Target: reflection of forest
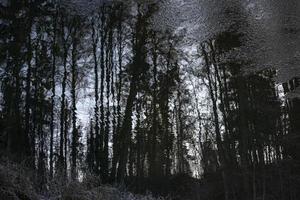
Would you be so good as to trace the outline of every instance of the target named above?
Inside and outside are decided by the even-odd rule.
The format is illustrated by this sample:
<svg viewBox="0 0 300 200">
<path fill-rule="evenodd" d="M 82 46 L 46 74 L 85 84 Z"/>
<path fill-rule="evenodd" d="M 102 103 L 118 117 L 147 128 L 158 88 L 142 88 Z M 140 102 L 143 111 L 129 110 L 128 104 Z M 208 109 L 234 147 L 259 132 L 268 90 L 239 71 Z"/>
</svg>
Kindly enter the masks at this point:
<svg viewBox="0 0 300 200">
<path fill-rule="evenodd" d="M 196 199 L 255 200 L 282 199 L 297 200 L 299 196 L 300 133 L 299 60 L 299 14 L 296 0 L 271 2 L 267 1 L 260 2 L 253 0 L 245 2 L 224 0 L 202 1 L 187 0 L 183 1 L 142 1 L 128 0 L 124 3 L 117 1 L 53 1 L 48 0 L 22 1 L 8 0 L 0 4 L 0 160 L 0 175 L 8 186 L 1 187 L 0 195 L 13 196 L 20 200 L 24 194 L 29 199 L 28 193 L 56 195 L 64 199 L 72 199 L 73 193 L 88 199 L 98 198 L 103 193 L 119 193 L 123 186 L 132 192 L 146 194 L 149 190 L 155 195 L 168 196 L 172 199 Z M 23 180 L 26 186 L 23 194 L 18 189 Z M 116 185 L 121 187 L 117 190 L 103 185 Z M 23 177 L 21 182 L 15 183 L 16 177 Z"/>
</svg>

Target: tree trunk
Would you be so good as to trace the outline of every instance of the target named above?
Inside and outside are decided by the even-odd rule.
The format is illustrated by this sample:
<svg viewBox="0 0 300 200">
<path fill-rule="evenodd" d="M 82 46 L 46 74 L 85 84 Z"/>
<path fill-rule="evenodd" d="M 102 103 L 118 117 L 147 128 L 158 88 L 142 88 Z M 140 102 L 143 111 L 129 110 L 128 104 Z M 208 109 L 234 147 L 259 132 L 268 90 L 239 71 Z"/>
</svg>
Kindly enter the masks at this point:
<svg viewBox="0 0 300 200">
<path fill-rule="evenodd" d="M 122 127 L 120 134 L 120 141 L 121 143 L 119 155 L 119 163 L 117 175 L 117 180 L 120 184 L 124 181 L 126 169 L 127 160 L 128 154 L 128 150 L 131 138 L 132 115 L 132 110 L 134 101 L 137 93 L 137 89 L 135 77 L 132 77 L 130 85 L 130 89 L 129 94 L 126 105 L 124 119 Z"/>
<path fill-rule="evenodd" d="M 121 101 L 122 81 L 122 64 L 123 58 L 122 60 L 123 54 L 123 44 L 122 33 L 123 35 L 122 28 L 122 18 L 123 12 L 122 5 L 121 5 L 119 17 L 118 34 L 118 80 L 118 84 L 116 81 L 117 95 L 117 108 L 116 112 L 117 116 L 117 122 L 116 131 L 114 135 L 113 136 L 113 159 L 111 172 L 111 176 L 112 180 L 114 180 L 116 175 L 116 166 L 119 159 L 119 153 L 118 155 L 119 149 L 118 151 L 119 145 L 119 138 L 121 126 L 121 104 L 120 106 Z"/>
<path fill-rule="evenodd" d="M 220 129 L 219 124 L 219 120 L 217 104 L 217 88 L 216 83 L 214 84 L 211 77 L 211 72 L 209 59 L 204 45 L 202 45 L 202 52 L 204 57 L 207 75 L 208 79 L 209 91 L 211 99 L 213 106 L 213 112 L 215 128 L 216 137 L 218 153 L 220 158 L 220 163 L 222 171 L 223 182 L 224 186 L 225 198 L 227 200 L 229 199 L 229 191 L 228 187 L 227 176 L 224 170 L 226 168 L 225 165 L 225 157 L 224 150 L 222 144 L 221 132 Z"/>
<path fill-rule="evenodd" d="M 56 86 L 55 82 L 56 66 L 56 39 L 57 13 L 56 13 L 54 21 L 54 30 L 53 34 L 52 53 L 52 65 L 51 84 L 52 88 L 51 103 L 51 112 L 50 131 L 50 164 L 49 162 L 50 168 L 50 178 L 54 177 L 53 176 L 53 150 L 54 130 L 54 114 L 55 102 L 56 90 L 55 86 Z"/>
<path fill-rule="evenodd" d="M 96 32 L 97 31 L 94 23 L 95 19 L 93 19 L 92 28 L 92 32 L 93 50 L 94 68 L 95 80 L 94 78 L 95 90 L 95 106 L 94 110 L 95 124 L 95 128 L 94 126 L 95 132 L 96 141 L 95 144 L 97 149 L 99 147 L 99 143 L 98 139 L 100 138 L 99 131 L 99 107 L 98 103 L 99 99 L 99 93 L 98 95 L 99 89 L 98 67 L 97 50 L 97 46 L 99 38 Z M 94 171 L 95 169 L 93 165 L 94 165 L 94 156 L 92 156 L 90 162 L 92 163 L 90 163 Z M 90 145 L 93 146 L 94 142 L 94 139 L 92 131 L 91 132 L 91 141 Z M 92 148 L 91 149 L 92 152 L 90 152 L 91 155 L 94 154 L 97 156 L 97 150 L 95 153 L 94 150 L 96 149 Z"/>
<path fill-rule="evenodd" d="M 78 37 L 76 33 L 77 29 L 76 27 L 73 34 L 72 43 L 73 47 L 72 48 L 72 57 L 71 72 L 72 76 L 71 87 L 72 109 L 72 150 L 71 154 L 72 154 L 71 174 L 71 176 L 74 181 L 77 177 L 76 169 L 77 167 L 77 157 L 78 139 L 78 131 L 76 125 L 77 118 L 76 113 L 77 108 L 76 107 L 76 89 L 77 69 L 76 71 L 77 63 L 77 53 Z"/>
</svg>

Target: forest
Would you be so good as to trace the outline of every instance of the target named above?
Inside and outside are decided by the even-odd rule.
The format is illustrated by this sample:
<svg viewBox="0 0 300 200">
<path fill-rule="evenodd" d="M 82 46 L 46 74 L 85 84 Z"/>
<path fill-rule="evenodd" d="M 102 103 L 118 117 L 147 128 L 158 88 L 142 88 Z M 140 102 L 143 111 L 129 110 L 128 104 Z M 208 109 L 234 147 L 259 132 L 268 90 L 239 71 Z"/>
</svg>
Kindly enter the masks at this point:
<svg viewBox="0 0 300 200">
<path fill-rule="evenodd" d="M 297 0 L 160 0 L 0 0 L 0 200 L 296 200 L 300 199 L 300 4 Z"/>
</svg>

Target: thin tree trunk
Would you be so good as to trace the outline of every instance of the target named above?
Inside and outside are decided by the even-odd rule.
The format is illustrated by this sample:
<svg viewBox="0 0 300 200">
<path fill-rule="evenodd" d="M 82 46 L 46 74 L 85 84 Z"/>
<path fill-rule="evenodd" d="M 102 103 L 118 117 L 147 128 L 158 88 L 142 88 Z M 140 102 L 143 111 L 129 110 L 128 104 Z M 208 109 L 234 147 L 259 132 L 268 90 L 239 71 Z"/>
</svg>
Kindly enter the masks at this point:
<svg viewBox="0 0 300 200">
<path fill-rule="evenodd" d="M 107 109 L 106 113 L 105 126 L 104 146 L 104 150 L 103 152 L 104 156 L 103 165 L 103 178 L 105 182 L 107 181 L 108 177 L 109 157 L 109 145 L 110 125 L 110 95 L 111 83 L 111 79 L 110 75 L 111 75 L 112 66 L 113 52 L 112 54 L 113 48 L 112 39 L 113 35 L 112 30 L 109 30 L 108 37 L 108 43 L 106 51 L 106 105 Z"/>
<path fill-rule="evenodd" d="M 151 134 L 150 153 L 149 157 L 150 157 L 149 161 L 149 165 L 150 177 L 154 179 L 157 174 L 156 172 L 157 168 L 156 164 L 157 140 L 157 129 L 158 123 L 157 119 L 158 115 L 157 106 L 157 91 L 156 91 L 158 86 L 157 81 L 157 53 L 156 51 L 157 47 L 155 46 L 152 51 L 153 69 L 153 82 L 154 80 L 153 86 L 152 99 L 153 97 L 152 104 L 153 111 L 152 116 L 152 127 Z M 155 36 L 154 34 L 154 39 L 152 40 L 155 40 Z M 153 41 L 154 43 L 157 41 Z"/>
<path fill-rule="evenodd" d="M 50 178 L 54 177 L 53 176 L 53 150 L 54 130 L 54 116 L 55 100 L 56 92 L 55 83 L 56 65 L 56 39 L 57 13 L 56 13 L 54 21 L 53 44 L 52 42 L 52 69 L 51 80 L 52 85 L 51 106 L 51 112 L 50 131 Z"/>
<path fill-rule="evenodd" d="M 74 181 L 77 177 L 76 171 L 77 167 L 77 158 L 78 138 L 78 131 L 76 125 L 77 118 L 76 113 L 77 108 L 76 107 L 76 89 L 77 69 L 76 71 L 77 63 L 77 52 L 78 39 L 76 34 L 77 29 L 74 30 L 72 45 L 73 45 L 72 50 L 72 59 L 71 72 L 72 76 L 71 87 L 72 109 L 72 153 L 71 151 L 72 156 L 71 175 Z"/>
<path fill-rule="evenodd" d="M 119 138 L 121 126 L 121 104 L 120 106 L 121 101 L 122 81 L 122 66 L 123 58 L 122 60 L 123 54 L 123 47 L 122 34 L 123 36 L 122 27 L 122 14 L 123 10 L 121 5 L 119 17 L 118 34 L 118 84 L 116 81 L 117 95 L 117 111 L 116 109 L 117 115 L 117 125 L 115 134 L 113 136 L 113 159 L 111 172 L 111 176 L 112 180 L 114 180 L 116 175 L 116 171 L 117 163 L 119 159 L 119 149 L 118 151 L 119 145 Z"/>
<path fill-rule="evenodd" d="M 63 78 L 61 88 L 62 88 L 61 99 L 61 103 L 60 122 L 60 138 L 59 157 L 59 167 L 62 174 L 65 174 L 63 170 L 64 170 L 64 146 L 65 128 L 64 130 L 65 122 L 65 104 L 66 94 L 65 96 L 67 77 L 67 62 L 68 50 L 66 42 L 68 42 L 64 39 L 65 35 L 65 33 L 63 30 L 62 36 L 64 44 L 63 43 L 64 46 L 63 51 L 64 49 L 63 60 Z M 62 25 L 61 29 L 64 30 L 65 28 L 64 23 L 62 18 Z"/>
<path fill-rule="evenodd" d="M 28 139 L 29 139 L 31 125 L 30 124 L 30 118 L 31 96 L 31 85 L 32 67 L 31 63 L 32 59 L 32 55 L 31 32 L 31 27 L 32 21 L 30 18 L 30 29 L 28 34 L 27 49 L 28 47 L 27 67 L 26 88 L 25 110 L 25 134 Z M 34 157 L 33 159 L 32 154 L 33 152 L 31 147 L 30 149 L 30 153 L 31 159 L 30 157 L 31 163 L 30 164 L 33 169 L 35 165 Z M 31 140 L 30 145 L 32 142 Z"/>
<path fill-rule="evenodd" d="M 93 50 L 94 68 L 95 80 L 94 78 L 95 86 L 95 104 L 94 113 L 95 121 L 95 125 L 94 130 L 95 128 L 95 135 L 96 139 L 95 144 L 97 149 L 98 148 L 100 144 L 99 143 L 99 137 L 100 139 L 99 130 L 99 107 L 98 103 L 99 99 L 99 93 L 98 95 L 99 89 L 98 67 L 97 50 L 97 44 L 99 39 L 96 30 L 94 22 L 95 21 L 93 18 L 92 28 L 92 32 Z M 91 166 L 93 166 L 94 160 L 94 156 L 92 156 L 92 158 L 90 162 Z M 95 152 L 89 152 L 98 156 L 98 155 L 97 151 Z M 90 145 L 93 145 L 94 141 L 93 143 L 92 140 Z M 94 149 L 95 148 L 90 149 L 93 151 Z M 91 134 L 91 138 L 94 139 L 92 136 Z"/>
<path fill-rule="evenodd" d="M 95 148 L 97 148 L 96 161 L 97 169 L 99 170 L 100 169 L 99 173 L 102 173 L 103 167 L 103 159 L 104 155 L 103 155 L 105 128 L 105 122 L 104 103 L 104 89 L 105 61 L 104 53 L 105 47 L 106 34 L 105 21 L 105 11 L 104 7 L 103 7 L 101 19 L 101 35 L 100 60 L 101 75 L 100 80 L 100 133 L 99 138 L 96 138 L 96 140 L 99 140 L 100 145 Z"/>
</svg>

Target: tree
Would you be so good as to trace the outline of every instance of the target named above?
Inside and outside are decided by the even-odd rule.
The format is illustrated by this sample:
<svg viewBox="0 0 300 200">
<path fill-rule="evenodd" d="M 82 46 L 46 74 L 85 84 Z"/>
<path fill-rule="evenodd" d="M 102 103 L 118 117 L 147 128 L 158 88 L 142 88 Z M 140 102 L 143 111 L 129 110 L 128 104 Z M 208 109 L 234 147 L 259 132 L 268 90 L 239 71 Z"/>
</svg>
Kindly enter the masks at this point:
<svg viewBox="0 0 300 200">
<path fill-rule="evenodd" d="M 148 69 L 148 65 L 145 61 L 146 53 L 146 49 L 145 45 L 147 37 L 147 21 L 154 11 L 152 5 L 147 8 L 148 9 L 144 15 L 142 15 L 140 5 L 138 5 L 138 13 L 136 22 L 135 27 L 135 31 L 134 35 L 135 35 L 133 46 L 133 51 L 134 55 L 133 57 L 133 61 L 129 67 L 130 79 L 130 87 L 125 110 L 124 119 L 120 133 L 120 141 L 121 141 L 120 145 L 119 164 L 117 178 L 118 182 L 123 182 L 124 180 L 128 153 L 128 149 L 130 142 L 131 134 L 132 110 L 138 89 L 138 80 L 142 78 L 142 77 Z"/>
</svg>

